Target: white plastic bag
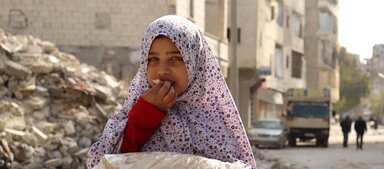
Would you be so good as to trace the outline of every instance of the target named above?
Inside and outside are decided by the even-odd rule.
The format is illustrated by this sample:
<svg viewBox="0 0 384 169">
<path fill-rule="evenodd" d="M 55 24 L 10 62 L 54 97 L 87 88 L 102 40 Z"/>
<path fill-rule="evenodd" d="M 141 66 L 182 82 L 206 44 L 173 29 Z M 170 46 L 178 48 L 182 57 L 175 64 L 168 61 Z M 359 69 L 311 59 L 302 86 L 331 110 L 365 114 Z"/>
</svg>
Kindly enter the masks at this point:
<svg viewBox="0 0 384 169">
<path fill-rule="evenodd" d="M 108 154 L 103 157 L 97 166 L 94 167 L 94 169 L 242 169 L 249 168 L 243 163 L 239 161 L 234 163 L 224 162 L 215 159 L 211 159 L 199 156 L 187 154 L 183 154 L 170 152 L 142 152 L 140 153 L 112 154 Z"/>
</svg>

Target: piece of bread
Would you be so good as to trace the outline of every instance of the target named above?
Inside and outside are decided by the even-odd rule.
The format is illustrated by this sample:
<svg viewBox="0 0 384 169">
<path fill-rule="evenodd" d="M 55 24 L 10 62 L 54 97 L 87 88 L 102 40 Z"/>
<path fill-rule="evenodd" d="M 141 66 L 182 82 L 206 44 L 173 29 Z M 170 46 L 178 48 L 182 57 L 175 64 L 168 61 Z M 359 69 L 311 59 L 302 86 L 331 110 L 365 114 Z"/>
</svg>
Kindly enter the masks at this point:
<svg viewBox="0 0 384 169">
<path fill-rule="evenodd" d="M 151 80 L 156 84 L 157 84 L 161 82 L 161 80 L 159 79 L 154 79 L 156 80 Z"/>
</svg>

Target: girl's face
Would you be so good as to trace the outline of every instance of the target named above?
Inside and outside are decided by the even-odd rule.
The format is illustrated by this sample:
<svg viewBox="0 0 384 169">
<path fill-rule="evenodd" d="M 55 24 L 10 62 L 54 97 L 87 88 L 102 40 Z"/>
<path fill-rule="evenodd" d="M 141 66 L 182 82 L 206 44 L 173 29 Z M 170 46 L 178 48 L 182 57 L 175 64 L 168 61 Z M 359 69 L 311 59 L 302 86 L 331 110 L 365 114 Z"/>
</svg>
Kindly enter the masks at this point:
<svg viewBox="0 0 384 169">
<path fill-rule="evenodd" d="M 172 41 L 167 37 L 163 36 L 159 36 L 154 39 L 151 45 L 148 55 L 148 67 L 147 65 L 148 80 L 153 87 L 156 84 L 152 81 L 158 79 L 162 81 L 169 81 L 176 92 L 178 94 L 182 93 L 188 86 L 188 75 L 183 58 L 180 52 Z"/>
</svg>

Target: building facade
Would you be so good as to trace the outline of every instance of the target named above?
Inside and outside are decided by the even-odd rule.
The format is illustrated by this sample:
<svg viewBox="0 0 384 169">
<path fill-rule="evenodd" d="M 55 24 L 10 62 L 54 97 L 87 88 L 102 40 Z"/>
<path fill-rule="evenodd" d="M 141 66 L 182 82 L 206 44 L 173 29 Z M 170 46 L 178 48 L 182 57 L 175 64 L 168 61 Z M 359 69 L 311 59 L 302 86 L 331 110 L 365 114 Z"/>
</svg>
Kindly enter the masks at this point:
<svg viewBox="0 0 384 169">
<path fill-rule="evenodd" d="M 307 82 L 307 86 L 311 88 L 331 88 L 331 95 L 332 103 L 339 101 L 339 72 L 338 51 L 338 0 L 306 0 L 305 3 L 306 18 L 305 25 L 305 34 L 304 32 L 305 40 L 305 56 L 307 63 L 307 72 L 306 76 Z"/>
<path fill-rule="evenodd" d="M 284 93 L 288 88 L 299 87 L 305 87 L 305 75 L 306 71 L 305 66 L 306 62 L 304 56 L 304 38 L 303 34 L 304 28 L 305 0 L 243 0 L 238 2 L 238 15 L 237 19 L 240 32 L 240 39 L 237 50 L 240 76 L 240 103 L 239 108 L 240 112 L 249 112 L 248 127 L 254 121 L 261 118 L 279 118 L 284 111 L 283 98 Z"/>
<path fill-rule="evenodd" d="M 2 0 L 0 3 L 0 27 L 6 31 L 15 34 L 29 34 L 54 43 L 63 51 L 75 55 L 83 62 L 93 65 L 127 81 L 131 80 L 136 72 L 140 56 L 140 45 L 142 36 L 148 24 L 158 17 L 171 14 L 183 16 L 189 19 L 193 22 L 204 32 L 223 71 L 226 77 L 228 62 L 228 45 L 225 31 L 227 27 L 227 23 L 225 17 L 227 17 L 227 0 L 148 0 L 144 1 L 138 0 L 113 0 L 109 1 L 97 0 L 90 1 L 84 0 L 71 0 L 61 1 L 39 0 L 28 1 L 20 0 Z"/>
<path fill-rule="evenodd" d="M 373 46 L 372 55 L 372 59 L 371 57 L 369 64 L 370 62 L 370 68 L 378 73 L 384 73 L 384 44 L 377 44 Z"/>
</svg>

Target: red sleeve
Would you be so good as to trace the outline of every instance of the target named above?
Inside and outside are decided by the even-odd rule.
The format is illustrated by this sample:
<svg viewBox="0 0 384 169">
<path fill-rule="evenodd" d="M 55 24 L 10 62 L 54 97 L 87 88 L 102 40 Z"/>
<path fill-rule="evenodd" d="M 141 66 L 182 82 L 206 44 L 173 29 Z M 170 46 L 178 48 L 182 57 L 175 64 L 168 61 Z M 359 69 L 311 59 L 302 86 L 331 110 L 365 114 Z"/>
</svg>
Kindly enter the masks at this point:
<svg viewBox="0 0 384 169">
<path fill-rule="evenodd" d="M 128 114 L 128 121 L 126 126 L 120 151 L 121 153 L 134 152 L 138 152 L 140 147 L 145 144 L 150 137 L 151 137 L 158 127 L 165 116 L 166 115 L 158 110 L 152 105 L 146 101 L 140 96 L 138 100 L 134 105 Z"/>
</svg>

